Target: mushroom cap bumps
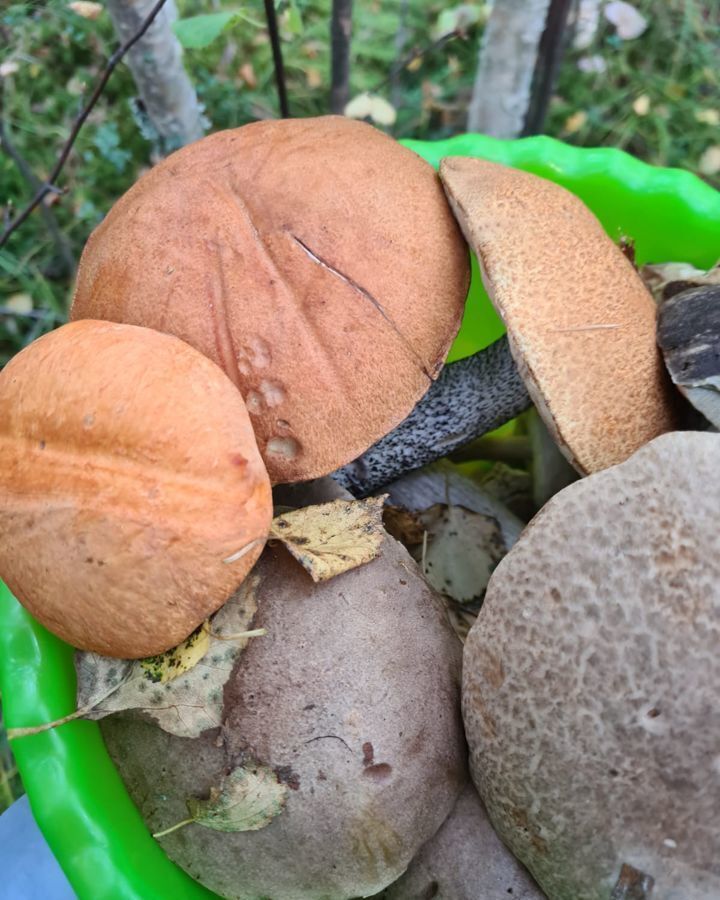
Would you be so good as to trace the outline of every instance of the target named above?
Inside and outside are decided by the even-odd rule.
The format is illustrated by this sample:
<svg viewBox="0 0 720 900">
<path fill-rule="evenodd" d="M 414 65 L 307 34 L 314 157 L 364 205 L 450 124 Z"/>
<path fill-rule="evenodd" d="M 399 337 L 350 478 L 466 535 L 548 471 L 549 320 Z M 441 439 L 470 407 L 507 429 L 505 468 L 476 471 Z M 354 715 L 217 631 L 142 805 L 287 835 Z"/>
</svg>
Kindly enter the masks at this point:
<svg viewBox="0 0 720 900">
<path fill-rule="evenodd" d="M 478 159 L 445 158 L 439 171 L 453 210 L 479 260 L 487 292 L 506 325 L 511 350 L 530 395 L 561 450 L 581 473 L 591 473 L 623 461 L 643 444 L 676 425 L 676 397 L 656 345 L 656 311 L 654 301 L 637 272 L 582 201 L 562 187 L 534 175 Z"/>
<path fill-rule="evenodd" d="M 45 627 L 75 646 L 113 656 L 136 658 L 155 654 L 179 643 L 232 595 L 260 553 L 273 515 L 270 486 L 240 394 L 217 366 L 178 339 L 146 329 L 104 322 L 84 321 L 67 325 L 37 340 L 10 361 L 0 375 L 0 575 L 23 604 Z M 228 564 L 223 560 L 256 541 L 239 559 Z"/>
<path fill-rule="evenodd" d="M 270 477 L 274 483 L 305 480 L 330 472 L 355 458 L 405 418 L 439 372 L 461 321 L 469 280 L 469 255 L 433 168 L 421 158 L 371 126 L 338 116 L 264 122 L 214 134 L 177 152 L 146 174 L 119 200 L 89 240 L 81 260 L 71 317 L 105 319 L 147 326 L 182 338 L 220 365 L 243 394 Z"/>
<path fill-rule="evenodd" d="M 654 878 L 653 900 L 711 900 L 720 896 L 720 706 L 720 540 L 716 522 L 720 503 L 720 435 L 686 432 L 660 436 L 622 464 L 572 484 L 549 501 L 492 575 L 483 607 L 464 648 L 463 711 L 471 754 L 471 771 L 497 832 L 553 900 L 608 900 L 624 863 Z"/>
</svg>

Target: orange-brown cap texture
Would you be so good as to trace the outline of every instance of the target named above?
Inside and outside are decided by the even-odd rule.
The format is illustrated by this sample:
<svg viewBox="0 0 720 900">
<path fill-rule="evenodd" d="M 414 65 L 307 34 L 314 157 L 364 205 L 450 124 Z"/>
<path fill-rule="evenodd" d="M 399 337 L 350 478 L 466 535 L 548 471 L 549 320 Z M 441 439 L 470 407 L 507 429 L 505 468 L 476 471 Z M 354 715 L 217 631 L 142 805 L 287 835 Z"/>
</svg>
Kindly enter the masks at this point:
<svg viewBox="0 0 720 900">
<path fill-rule="evenodd" d="M 136 658 L 156 654 L 179 643 L 232 595 L 260 553 L 272 516 L 271 489 L 240 394 L 217 366 L 180 340 L 144 328 L 85 320 L 68 325 L 39 339 L 19 354 L 0 372 L 0 576 L 22 603 L 47 628 L 74 646 L 113 656 Z M 258 542 L 234 563 L 223 562 L 254 541 Z"/>
<path fill-rule="evenodd" d="M 621 462 L 658 434 L 675 428 L 677 400 L 656 345 L 656 310 L 654 301 L 629 261 L 605 233 L 597 219 L 579 199 L 560 186 L 536 176 L 493 163 L 474 159 L 448 158 L 441 162 L 440 174 L 454 213 L 479 261 L 488 294 L 505 322 L 512 353 L 534 403 L 569 461 L 584 474 Z"/>
<path fill-rule="evenodd" d="M 352 460 L 406 417 L 437 375 L 460 324 L 469 281 L 469 254 L 433 168 L 418 156 L 369 125 L 335 116 L 314 119 L 267 121 L 215 134 L 177 152 L 140 179 L 117 203 L 91 237 L 82 256 L 72 311 L 73 319 L 96 318 L 142 325 L 179 336 L 220 365 L 244 396 L 272 482 L 299 481 L 322 475 Z"/>
</svg>

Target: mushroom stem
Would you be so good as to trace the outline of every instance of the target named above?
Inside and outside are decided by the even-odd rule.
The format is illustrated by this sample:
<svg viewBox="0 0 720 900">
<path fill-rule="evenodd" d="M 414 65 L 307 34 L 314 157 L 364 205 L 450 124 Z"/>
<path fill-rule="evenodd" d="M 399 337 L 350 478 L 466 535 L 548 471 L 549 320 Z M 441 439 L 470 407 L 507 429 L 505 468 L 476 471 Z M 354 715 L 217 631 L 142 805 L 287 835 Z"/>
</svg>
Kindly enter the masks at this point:
<svg viewBox="0 0 720 900">
<path fill-rule="evenodd" d="M 654 886 L 654 879 L 650 876 L 628 864 L 623 863 L 619 877 L 611 895 L 611 900 L 649 900 Z"/>
<path fill-rule="evenodd" d="M 357 459 L 333 473 L 333 479 L 357 497 L 366 496 L 407 473 L 448 455 L 456 449 L 509 421 L 531 405 L 531 401 L 511 354 L 507 337 L 502 337 L 490 346 L 468 358 L 447 365 L 430 389 L 405 420 Z"/>
</svg>

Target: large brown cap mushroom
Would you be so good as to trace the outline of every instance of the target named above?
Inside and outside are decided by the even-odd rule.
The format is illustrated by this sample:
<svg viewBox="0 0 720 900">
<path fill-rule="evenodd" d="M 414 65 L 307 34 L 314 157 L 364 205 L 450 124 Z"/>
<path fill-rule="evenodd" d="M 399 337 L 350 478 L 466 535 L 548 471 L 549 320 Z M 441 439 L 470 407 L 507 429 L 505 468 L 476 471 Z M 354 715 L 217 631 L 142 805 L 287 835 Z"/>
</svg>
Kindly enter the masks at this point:
<svg viewBox="0 0 720 900">
<path fill-rule="evenodd" d="M 469 280 L 469 254 L 431 165 L 369 125 L 338 117 L 268 121 L 214 134 L 176 153 L 145 175 L 115 206 L 90 238 L 81 261 L 71 317 L 105 319 L 143 325 L 180 336 L 221 366 L 243 393 L 272 482 L 298 481 L 325 474 L 352 460 L 401 421 L 425 392 L 439 372 L 460 323 Z"/>
<path fill-rule="evenodd" d="M 613 893 L 624 864 L 640 873 L 634 880 L 654 884 L 651 900 L 711 900 L 720 896 L 720 705 L 720 538 L 718 534 L 720 435 L 678 431 L 655 439 L 624 463 L 570 485 L 550 500 L 492 575 L 483 607 L 466 643 L 463 670 L 463 707 L 473 775 L 498 834 L 531 871 L 549 897 L 571 900 L 607 900 L 611 897 L 650 897 L 644 893 Z"/>
<path fill-rule="evenodd" d="M 64 327 L 39 339 L 14 358 L 0 374 L 0 576 L 24 605 L 46 627 L 76 647 L 127 658 L 150 656 L 177 644 L 232 595 L 260 553 L 273 515 L 270 486 L 240 394 L 216 365 L 178 339 L 145 328 L 84 320 Z"/>
<path fill-rule="evenodd" d="M 511 350 L 532 398 L 559 446 L 579 472 L 590 473 L 622 461 L 646 442 L 675 426 L 674 394 L 655 343 L 656 313 L 653 298 L 632 266 L 582 201 L 560 186 L 531 174 L 477 159 L 449 158 L 442 160 L 440 174 L 453 209 L 479 261 L 488 293 L 507 327 Z"/>
</svg>

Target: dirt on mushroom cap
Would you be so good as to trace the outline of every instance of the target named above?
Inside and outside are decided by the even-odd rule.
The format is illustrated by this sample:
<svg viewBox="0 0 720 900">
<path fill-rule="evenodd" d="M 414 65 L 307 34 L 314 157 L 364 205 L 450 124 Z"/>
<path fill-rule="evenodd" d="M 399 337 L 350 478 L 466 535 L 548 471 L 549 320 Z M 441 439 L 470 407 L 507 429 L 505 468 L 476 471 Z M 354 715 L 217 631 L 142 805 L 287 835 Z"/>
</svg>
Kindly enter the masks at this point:
<svg viewBox="0 0 720 900">
<path fill-rule="evenodd" d="M 497 832 L 532 872 L 549 897 L 577 900 L 607 900 L 624 862 L 654 878 L 653 900 L 711 900 L 720 895 L 720 838 L 717 827 L 720 787 L 717 769 L 720 717 L 716 700 L 720 684 L 720 548 L 718 538 L 720 435 L 688 432 L 660 436 L 624 463 L 571 485 L 551 499 L 492 575 L 484 606 L 464 648 L 463 707 L 473 775 Z"/>
<path fill-rule="evenodd" d="M 314 119 L 267 121 L 212 135 L 176 153 L 145 175 L 114 207 L 92 235 L 81 260 L 72 315 L 142 324 L 178 335 L 222 366 L 244 395 L 272 482 L 300 481 L 325 474 L 354 459 L 407 416 L 438 373 L 460 324 L 469 278 L 468 253 L 432 166 L 373 127 L 337 116 Z"/>
<path fill-rule="evenodd" d="M 593 472 L 623 461 L 648 440 L 676 426 L 676 397 L 655 343 L 655 305 L 641 278 L 582 201 L 560 186 L 531 174 L 477 159 L 447 158 L 441 162 L 440 174 L 452 206 L 468 240 L 479 259 L 487 291 L 506 324 L 513 355 L 540 414 L 566 456 L 581 473 Z"/>
<path fill-rule="evenodd" d="M 10 362 L 0 375 L 0 574 L 13 592 L 40 622 L 74 646 L 112 656 L 136 658 L 154 655 L 178 644 L 233 593 L 260 554 L 272 517 L 270 486 L 241 396 L 219 368 L 181 340 L 146 329 L 104 322 L 84 321 L 67 325 L 33 343 Z M 222 561 L 245 546 L 249 550 L 230 565 Z"/>
</svg>

